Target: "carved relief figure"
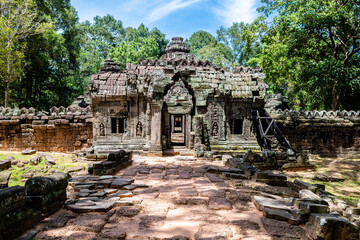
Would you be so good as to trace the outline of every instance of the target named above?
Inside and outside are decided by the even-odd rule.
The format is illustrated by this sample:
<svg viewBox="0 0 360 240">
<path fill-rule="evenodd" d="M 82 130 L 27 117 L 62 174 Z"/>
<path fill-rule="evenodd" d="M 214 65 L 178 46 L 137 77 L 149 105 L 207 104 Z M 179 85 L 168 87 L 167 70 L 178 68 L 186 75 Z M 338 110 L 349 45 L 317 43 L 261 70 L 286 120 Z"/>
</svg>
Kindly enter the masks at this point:
<svg viewBox="0 0 360 240">
<path fill-rule="evenodd" d="M 138 121 L 136 128 L 136 136 L 142 136 L 142 129 L 143 129 L 141 121 Z"/>
<path fill-rule="evenodd" d="M 219 130 L 217 122 L 214 122 L 212 126 L 212 128 L 211 135 L 214 136 L 218 136 Z"/>
<path fill-rule="evenodd" d="M 105 128 L 103 123 L 102 122 L 99 126 L 100 134 L 100 136 L 105 136 Z"/>
</svg>

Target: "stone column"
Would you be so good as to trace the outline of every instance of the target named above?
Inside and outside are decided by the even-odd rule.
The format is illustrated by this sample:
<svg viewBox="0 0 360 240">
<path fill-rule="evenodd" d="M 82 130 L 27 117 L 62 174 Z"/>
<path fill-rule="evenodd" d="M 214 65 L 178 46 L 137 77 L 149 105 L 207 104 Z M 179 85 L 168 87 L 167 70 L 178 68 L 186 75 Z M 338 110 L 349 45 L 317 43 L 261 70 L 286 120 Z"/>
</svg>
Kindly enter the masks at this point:
<svg viewBox="0 0 360 240">
<path fill-rule="evenodd" d="M 147 102 L 146 111 L 146 143 L 148 146 L 152 143 L 150 143 L 151 135 L 151 111 L 150 104 L 151 103 Z"/>
<path fill-rule="evenodd" d="M 148 156 L 162 156 L 161 135 L 161 114 L 162 104 L 160 103 L 152 102 L 151 105 L 151 133 L 150 148 L 148 154 Z"/>
</svg>

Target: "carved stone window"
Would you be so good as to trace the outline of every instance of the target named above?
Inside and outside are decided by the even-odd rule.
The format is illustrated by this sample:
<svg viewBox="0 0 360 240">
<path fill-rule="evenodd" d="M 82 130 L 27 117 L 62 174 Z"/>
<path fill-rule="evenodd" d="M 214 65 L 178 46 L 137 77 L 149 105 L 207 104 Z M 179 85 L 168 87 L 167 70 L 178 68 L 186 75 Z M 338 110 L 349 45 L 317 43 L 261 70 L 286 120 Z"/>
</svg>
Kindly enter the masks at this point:
<svg viewBox="0 0 360 240">
<path fill-rule="evenodd" d="M 126 123 L 125 118 L 111 118 L 111 132 L 114 133 L 124 133 L 126 128 Z"/>
<path fill-rule="evenodd" d="M 230 127 L 231 133 L 232 134 L 237 134 L 235 135 L 243 134 L 243 119 L 233 119 L 232 118 Z"/>
</svg>

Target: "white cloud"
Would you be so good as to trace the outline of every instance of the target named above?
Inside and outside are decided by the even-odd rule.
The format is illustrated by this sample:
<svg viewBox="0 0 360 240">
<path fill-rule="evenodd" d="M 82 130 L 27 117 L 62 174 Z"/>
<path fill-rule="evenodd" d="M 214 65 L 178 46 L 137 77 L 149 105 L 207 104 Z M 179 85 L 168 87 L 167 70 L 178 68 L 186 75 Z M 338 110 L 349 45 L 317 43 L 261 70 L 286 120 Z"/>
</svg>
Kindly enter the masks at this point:
<svg viewBox="0 0 360 240">
<path fill-rule="evenodd" d="M 150 13 L 147 15 L 148 21 L 149 22 L 155 22 L 180 9 L 185 8 L 201 1 L 202 0 L 171 0 L 170 2 L 166 1 L 163 1 L 163 4 L 157 4 L 161 6 L 150 9 Z"/>
<path fill-rule="evenodd" d="M 228 27 L 232 25 L 233 22 L 244 22 L 249 23 L 253 21 L 256 17 L 257 15 L 255 4 L 256 4 L 256 0 L 217 0 L 218 4 L 217 8 L 214 9 L 215 14 L 220 18 L 224 25 Z"/>
</svg>

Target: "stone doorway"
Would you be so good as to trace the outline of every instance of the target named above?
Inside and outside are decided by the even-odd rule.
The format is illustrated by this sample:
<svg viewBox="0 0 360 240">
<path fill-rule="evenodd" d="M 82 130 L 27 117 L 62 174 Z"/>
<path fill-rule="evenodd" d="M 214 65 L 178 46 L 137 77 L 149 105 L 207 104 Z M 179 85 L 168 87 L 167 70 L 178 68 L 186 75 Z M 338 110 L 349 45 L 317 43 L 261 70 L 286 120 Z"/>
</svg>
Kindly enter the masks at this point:
<svg viewBox="0 0 360 240">
<path fill-rule="evenodd" d="M 186 117 L 185 115 L 175 114 L 171 114 L 170 117 L 171 128 L 170 145 L 173 146 L 185 146 L 185 139 L 186 133 L 185 135 L 186 127 Z"/>
</svg>

